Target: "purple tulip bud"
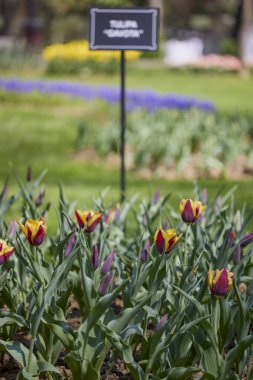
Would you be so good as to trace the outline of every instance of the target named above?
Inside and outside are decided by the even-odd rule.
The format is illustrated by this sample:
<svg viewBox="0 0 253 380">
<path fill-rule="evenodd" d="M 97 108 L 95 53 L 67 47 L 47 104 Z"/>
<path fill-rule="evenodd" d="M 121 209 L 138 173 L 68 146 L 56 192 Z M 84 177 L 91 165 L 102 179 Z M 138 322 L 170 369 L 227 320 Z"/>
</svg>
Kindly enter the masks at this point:
<svg viewBox="0 0 253 380">
<path fill-rule="evenodd" d="M 116 207 L 113 208 L 109 210 L 110 211 L 106 214 L 105 219 L 105 223 L 108 224 L 112 223 L 114 221 L 118 220 L 120 215 L 120 205 L 118 204 L 117 203 Z"/>
<path fill-rule="evenodd" d="M 229 234 L 228 243 L 228 244 L 230 248 L 233 244 L 236 238 L 236 234 L 234 230 L 232 229 Z"/>
<path fill-rule="evenodd" d="M 16 221 L 11 221 L 8 228 L 7 233 L 7 234 L 9 238 L 9 239 L 13 240 L 15 238 L 17 229 L 17 225 Z"/>
<path fill-rule="evenodd" d="M 73 232 L 69 238 L 66 245 L 64 256 L 67 256 L 72 252 L 74 244 L 75 244 L 76 236 L 75 237 L 75 232 Z"/>
<path fill-rule="evenodd" d="M 108 272 L 103 278 L 101 282 L 98 290 L 98 294 L 101 296 L 104 296 L 107 292 L 109 285 L 112 279 L 113 275 L 111 272 Z"/>
<path fill-rule="evenodd" d="M 234 265 L 236 265 L 240 262 L 241 256 L 241 248 L 240 244 L 238 244 L 234 252 L 233 261 Z"/>
<path fill-rule="evenodd" d="M 158 331 L 164 326 L 168 319 L 168 314 L 165 314 L 157 324 L 155 328 L 155 331 Z"/>
<path fill-rule="evenodd" d="M 98 268 L 100 263 L 99 254 L 99 250 L 98 245 L 95 245 L 93 248 L 92 259 L 91 257 L 92 261 L 92 265 L 94 269 L 97 269 Z"/>
<path fill-rule="evenodd" d="M 42 204 L 45 194 L 45 189 L 41 189 L 35 201 L 36 208 L 37 207 L 38 207 Z"/>
<path fill-rule="evenodd" d="M 143 263 L 145 263 L 147 261 L 150 248 L 150 240 L 148 240 L 145 245 L 144 248 L 141 253 L 140 257 L 140 261 Z"/>
<path fill-rule="evenodd" d="M 26 178 L 27 182 L 33 181 L 32 180 L 32 169 L 30 165 L 27 170 L 27 173 Z"/>
<path fill-rule="evenodd" d="M 249 233 L 244 236 L 240 239 L 240 244 L 242 248 L 245 248 L 246 247 L 253 242 L 253 231 Z"/>
<path fill-rule="evenodd" d="M 163 229 L 166 230 L 170 228 L 169 222 L 168 221 L 163 225 Z"/>
<path fill-rule="evenodd" d="M 151 202 L 151 204 L 156 205 L 160 200 L 161 195 L 160 190 L 157 190 L 155 194 L 153 196 Z"/>
<path fill-rule="evenodd" d="M 105 275 L 110 270 L 115 254 L 115 253 L 113 250 L 107 257 L 103 264 L 102 268 L 101 269 L 101 273 Z"/>
</svg>

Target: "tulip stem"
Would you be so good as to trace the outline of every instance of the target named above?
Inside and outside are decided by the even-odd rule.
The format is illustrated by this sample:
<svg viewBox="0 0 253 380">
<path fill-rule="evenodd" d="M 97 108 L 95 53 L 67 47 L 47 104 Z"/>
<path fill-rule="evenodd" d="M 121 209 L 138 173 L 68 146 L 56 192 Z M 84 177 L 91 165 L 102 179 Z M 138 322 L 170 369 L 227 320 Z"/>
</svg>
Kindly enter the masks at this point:
<svg viewBox="0 0 253 380">
<path fill-rule="evenodd" d="M 35 341 L 34 337 L 32 337 L 30 344 L 29 350 L 28 361 L 28 372 L 31 373 L 32 367 L 31 369 L 32 365 L 32 358 L 33 352 Z"/>
<path fill-rule="evenodd" d="M 219 308 L 219 299 L 216 297 L 214 297 L 214 326 L 215 334 L 216 338 L 217 346 L 219 345 L 218 333 L 219 325 L 219 315 L 220 317 Z"/>
<path fill-rule="evenodd" d="M 185 271 L 187 264 L 187 242 L 189 234 L 189 225 L 186 226 L 185 241 L 184 248 L 183 263 L 183 272 Z"/>
</svg>

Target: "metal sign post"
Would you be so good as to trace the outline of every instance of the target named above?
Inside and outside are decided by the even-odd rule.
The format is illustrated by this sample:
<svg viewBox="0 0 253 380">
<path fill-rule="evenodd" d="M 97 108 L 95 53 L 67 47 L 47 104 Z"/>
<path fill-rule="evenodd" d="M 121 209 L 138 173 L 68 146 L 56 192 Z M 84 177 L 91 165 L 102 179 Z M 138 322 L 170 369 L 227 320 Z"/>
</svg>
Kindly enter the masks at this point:
<svg viewBox="0 0 253 380">
<path fill-rule="evenodd" d="M 121 201 L 122 203 L 125 199 L 126 183 L 126 178 L 125 157 L 125 131 L 126 127 L 125 96 L 125 52 L 123 49 L 121 52 L 121 71 L 120 69 L 121 75 L 121 143 L 120 147 L 121 161 L 121 182 L 120 180 L 121 186 Z"/>
<path fill-rule="evenodd" d="M 126 111 L 125 76 L 125 50 L 156 51 L 158 47 L 159 11 L 159 9 L 155 8 L 90 8 L 90 26 L 89 41 L 91 50 L 121 50 L 121 56 L 120 68 L 121 82 L 120 102 L 121 108 L 120 118 L 121 124 L 120 144 L 121 166 L 121 177 L 120 181 L 121 195 L 121 201 L 125 201 L 126 191 L 125 147 Z"/>
</svg>

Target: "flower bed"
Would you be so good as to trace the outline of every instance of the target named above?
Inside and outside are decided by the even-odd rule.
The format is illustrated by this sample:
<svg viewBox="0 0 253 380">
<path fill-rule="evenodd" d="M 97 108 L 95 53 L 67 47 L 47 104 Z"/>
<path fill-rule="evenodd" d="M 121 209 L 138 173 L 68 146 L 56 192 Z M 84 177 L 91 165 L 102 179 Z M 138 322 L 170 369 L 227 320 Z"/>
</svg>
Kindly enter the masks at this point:
<svg viewBox="0 0 253 380">
<path fill-rule="evenodd" d="M 162 379 L 185 379 L 196 375 L 198 379 L 225 380 L 240 378 L 247 372 L 248 378 L 252 378 L 252 283 L 252 251 L 253 233 L 244 231 L 252 215 L 245 210 L 236 210 L 232 200 L 233 190 L 223 195 L 219 192 L 216 198 L 208 200 L 206 191 L 195 190 L 196 201 L 182 198 L 178 210 L 173 210 L 169 204 L 169 195 L 163 196 L 158 192 L 148 201 L 143 201 L 137 206 L 134 199 L 107 207 L 103 198 L 97 199 L 91 210 L 76 209 L 67 201 L 61 186 L 59 204 L 57 211 L 59 224 L 56 234 L 50 233 L 50 221 L 47 216 L 48 205 L 38 189 L 43 176 L 33 181 L 29 170 L 26 184 L 17 176 L 20 191 L 14 196 L 8 198 L 6 185 L 0 196 L 1 205 L 0 276 L 1 289 L 0 308 L 0 347 L 2 362 L 6 363 L 6 354 L 12 357 L 18 365 L 16 378 L 27 379 L 33 377 L 62 378 L 99 380 L 101 373 L 109 375 L 112 367 L 119 362 L 129 379 L 146 380 L 151 378 Z M 5 219 L 10 208 L 17 199 L 21 202 L 21 211 L 15 222 L 7 223 Z M 78 323 L 73 323 L 73 308 L 78 311 Z M 126 224 L 130 227 L 126 235 Z"/>
<path fill-rule="evenodd" d="M 120 51 L 101 51 L 103 50 L 95 51 L 89 50 L 89 44 L 87 40 L 82 40 L 80 41 L 73 41 L 63 44 L 56 44 L 48 46 L 43 50 L 43 56 L 47 64 L 47 70 L 49 73 L 76 74 L 84 72 L 82 71 L 95 72 L 101 71 L 111 73 L 117 71 L 119 67 Z M 126 51 L 125 57 L 127 61 L 135 61 L 139 59 L 142 53 L 137 51 Z"/>
<path fill-rule="evenodd" d="M 109 103 L 119 103 L 120 97 L 120 89 L 107 86 L 94 86 L 69 82 L 35 80 L 31 81 L 15 79 L 8 79 L 0 78 L 0 88 L 11 92 L 26 93 L 37 91 L 49 94 L 62 94 L 82 98 L 86 100 L 93 100 L 97 98 L 101 99 Z M 201 100 L 191 97 L 173 94 L 159 94 L 151 90 L 128 90 L 126 93 L 127 108 L 130 110 L 134 110 L 138 108 L 143 108 L 152 112 L 158 109 L 177 109 L 186 110 L 191 108 L 195 108 L 210 112 L 216 111 L 213 103 L 209 101 Z"/>
</svg>

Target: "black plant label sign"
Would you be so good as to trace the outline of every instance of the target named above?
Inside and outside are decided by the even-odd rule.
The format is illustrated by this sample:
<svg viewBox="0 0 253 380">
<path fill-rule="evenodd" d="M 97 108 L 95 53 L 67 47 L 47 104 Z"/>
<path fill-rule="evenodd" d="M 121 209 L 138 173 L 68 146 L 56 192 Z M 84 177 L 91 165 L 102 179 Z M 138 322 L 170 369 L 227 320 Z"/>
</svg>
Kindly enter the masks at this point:
<svg viewBox="0 0 253 380">
<path fill-rule="evenodd" d="M 129 50 L 152 51 L 156 51 L 158 47 L 159 17 L 159 8 L 90 8 L 90 25 L 89 34 L 90 50 Z"/>
</svg>

